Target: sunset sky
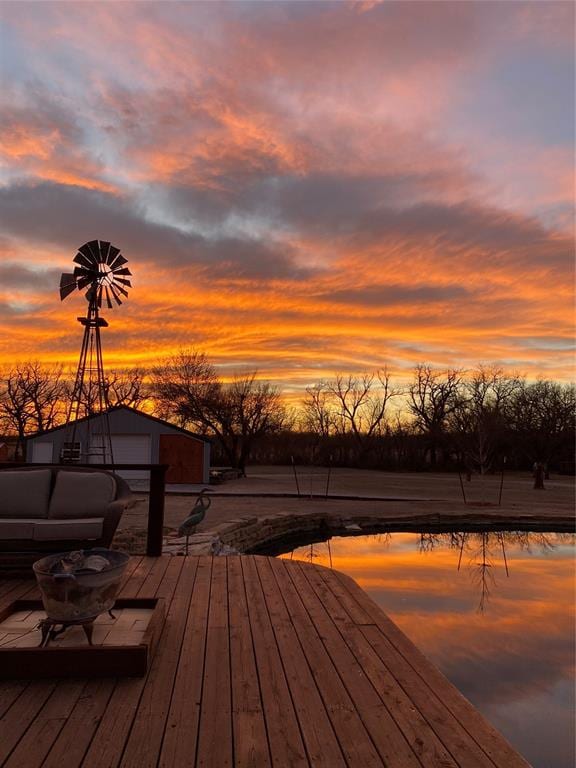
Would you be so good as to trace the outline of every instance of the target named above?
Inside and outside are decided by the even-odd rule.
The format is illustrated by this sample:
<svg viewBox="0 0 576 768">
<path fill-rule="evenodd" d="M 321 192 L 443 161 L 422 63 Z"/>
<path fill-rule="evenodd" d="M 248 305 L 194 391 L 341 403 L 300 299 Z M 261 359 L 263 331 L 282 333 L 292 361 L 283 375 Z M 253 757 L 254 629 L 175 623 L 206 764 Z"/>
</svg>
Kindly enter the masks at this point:
<svg viewBox="0 0 576 768">
<path fill-rule="evenodd" d="M 338 372 L 366 371 L 385 365 L 404 379 L 417 362 L 460 367 L 495 361 L 531 377 L 573 377 L 574 5 L 570 2 L 263 2 L 33 3 L 20 0 L 1 4 L 2 141 L 1 162 L 0 364 L 25 359 L 72 362 L 78 357 L 81 329 L 75 319 L 86 307 L 80 294 L 59 302 L 59 274 L 70 269 L 78 245 L 96 238 L 112 241 L 130 261 L 134 286 L 125 305 L 104 314 L 110 324 L 104 338 L 106 363 L 115 365 L 149 364 L 182 346 L 197 346 L 226 372 L 258 369 L 261 375 L 293 391 Z"/>
</svg>

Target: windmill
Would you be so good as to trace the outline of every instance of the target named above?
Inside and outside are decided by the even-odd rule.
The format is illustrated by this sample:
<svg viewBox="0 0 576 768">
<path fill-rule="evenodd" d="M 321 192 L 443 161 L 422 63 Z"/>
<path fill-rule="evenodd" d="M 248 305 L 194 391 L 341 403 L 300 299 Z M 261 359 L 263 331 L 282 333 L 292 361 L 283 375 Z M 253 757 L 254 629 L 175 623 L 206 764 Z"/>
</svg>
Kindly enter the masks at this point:
<svg viewBox="0 0 576 768">
<path fill-rule="evenodd" d="M 81 246 L 73 260 L 76 265 L 72 273 L 62 273 L 60 281 L 60 299 L 64 299 L 76 290 L 84 291 L 88 305 L 86 316 L 76 318 L 84 328 L 80 357 L 66 421 L 72 428 L 70 439 L 64 445 L 61 460 L 69 462 L 80 461 L 83 457 L 87 462 L 98 461 L 113 463 L 112 445 L 108 417 L 109 400 L 104 372 L 100 329 L 108 326 L 107 321 L 99 315 L 104 301 L 110 310 L 115 304 L 122 305 L 122 297 L 127 297 L 131 273 L 126 266 L 127 262 L 118 249 L 106 241 L 93 240 Z M 84 448 L 76 442 L 76 427 L 80 419 L 91 416 L 96 413 L 105 413 L 104 420 L 100 420 L 101 432 L 97 435 L 91 434 L 92 419 L 87 419 L 87 433 Z"/>
</svg>

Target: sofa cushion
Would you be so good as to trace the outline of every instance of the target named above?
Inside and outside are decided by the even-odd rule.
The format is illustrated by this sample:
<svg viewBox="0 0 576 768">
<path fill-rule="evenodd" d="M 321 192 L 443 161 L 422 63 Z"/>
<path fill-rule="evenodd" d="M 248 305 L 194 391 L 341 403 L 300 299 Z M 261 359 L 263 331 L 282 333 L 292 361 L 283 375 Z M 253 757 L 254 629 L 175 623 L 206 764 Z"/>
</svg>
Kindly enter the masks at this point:
<svg viewBox="0 0 576 768">
<path fill-rule="evenodd" d="M 78 540 L 87 539 L 98 539 L 102 537 L 104 517 L 86 518 L 74 520 L 39 520 L 34 522 L 32 538 L 35 541 Z"/>
<path fill-rule="evenodd" d="M 0 519 L 13 518 L 46 518 L 48 514 L 48 506 L 51 477 L 49 468 L 29 471 L 16 471 L 8 470 L 0 471 Z"/>
<path fill-rule="evenodd" d="M 34 524 L 38 520 L 34 519 L 0 519 L 0 540 L 25 539 L 32 540 Z"/>
<path fill-rule="evenodd" d="M 105 512 L 108 505 L 114 500 L 116 493 L 116 481 L 112 475 L 102 472 L 79 472 L 59 470 L 57 474 L 56 482 L 50 503 L 48 515 L 49 519 L 76 519 L 102 516 Z"/>
</svg>

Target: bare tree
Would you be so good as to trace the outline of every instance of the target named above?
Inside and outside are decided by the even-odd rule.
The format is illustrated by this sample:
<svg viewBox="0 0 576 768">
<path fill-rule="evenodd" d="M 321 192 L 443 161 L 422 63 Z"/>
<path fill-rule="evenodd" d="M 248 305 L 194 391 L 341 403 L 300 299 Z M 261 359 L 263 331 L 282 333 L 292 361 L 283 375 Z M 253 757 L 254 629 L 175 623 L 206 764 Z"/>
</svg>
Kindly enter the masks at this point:
<svg viewBox="0 0 576 768">
<path fill-rule="evenodd" d="M 105 384 L 107 400 L 111 407 L 125 405 L 134 408 L 138 408 L 147 400 L 148 394 L 146 383 L 145 384 L 146 371 L 141 368 L 130 368 L 132 369 L 110 370 L 105 377 Z"/>
<path fill-rule="evenodd" d="M 460 385 L 462 380 L 462 372 L 455 369 L 443 371 L 434 369 L 428 365 L 417 365 L 414 374 L 414 379 L 408 390 L 409 399 L 408 404 L 409 410 L 415 418 L 415 423 L 419 430 L 427 436 L 430 444 L 430 457 L 432 466 L 436 466 L 438 450 L 443 443 L 449 418 L 459 406 L 461 401 Z"/>
<path fill-rule="evenodd" d="M 362 449 L 366 440 L 378 434 L 385 422 L 386 409 L 391 398 L 399 393 L 390 386 L 390 376 L 387 370 L 383 369 L 370 374 L 364 374 L 358 377 L 350 375 L 346 376 L 338 374 L 335 380 L 327 384 L 327 390 L 332 396 L 336 405 L 336 410 L 338 418 L 337 423 L 339 430 L 344 433 L 348 432 L 353 434 L 358 444 Z"/>
<path fill-rule="evenodd" d="M 530 462 L 543 464 L 547 468 L 562 449 L 566 447 L 573 453 L 576 407 L 576 388 L 574 384 L 562 384 L 547 380 L 539 380 L 533 383 L 521 385 L 506 404 L 505 411 L 508 423 L 519 444 L 521 450 Z"/>
<path fill-rule="evenodd" d="M 331 396 L 327 389 L 326 384 L 322 383 L 317 384 L 306 388 L 306 394 L 302 402 L 302 416 L 301 421 L 303 429 L 314 434 L 320 438 L 326 438 L 333 434 L 335 430 L 335 419 L 331 402 Z"/>
<path fill-rule="evenodd" d="M 383 434 L 386 429 L 387 408 L 391 399 L 400 393 L 391 386 L 390 377 L 386 368 L 372 373 L 366 373 L 358 376 L 339 374 L 332 380 L 321 382 L 307 389 L 302 404 L 304 428 L 316 435 L 317 440 L 329 437 L 345 438 L 356 454 L 364 455 L 374 447 L 374 438 Z M 339 440 L 341 450 L 346 450 L 343 440 Z"/>
<path fill-rule="evenodd" d="M 215 396 L 215 392 L 220 386 L 214 366 L 210 363 L 204 354 L 188 349 L 184 349 L 152 369 L 150 390 L 156 412 L 162 418 L 172 420 L 184 427 L 192 427 L 204 433 L 207 429 L 201 404 Z"/>
<path fill-rule="evenodd" d="M 160 413 L 165 417 L 173 417 L 183 426 L 193 427 L 215 438 L 231 466 L 237 468 L 244 475 L 247 462 L 255 442 L 259 437 L 280 431 L 289 425 L 289 418 L 278 390 L 267 382 L 258 381 L 255 373 L 235 378 L 229 383 L 222 382 L 217 376 L 215 369 L 202 354 L 189 350 L 183 351 L 152 371 L 152 394 Z"/>
<path fill-rule="evenodd" d="M 288 414 L 282 402 L 279 391 L 268 382 L 258 381 L 255 373 L 242 377 L 238 377 L 228 384 L 221 384 L 203 404 L 204 422 L 208 428 L 216 437 L 233 467 L 238 468 L 243 476 L 254 443 L 258 438 L 268 434 L 277 433 L 289 426 Z"/>
<path fill-rule="evenodd" d="M 455 435 L 465 459 L 467 466 L 471 469 L 476 466 L 482 476 L 492 468 L 499 443 L 505 432 L 505 409 L 523 383 L 518 376 L 506 376 L 502 368 L 495 365 L 480 365 L 461 382 L 461 395 L 458 400 L 458 406 L 450 415 L 448 421 L 451 430 Z"/>
<path fill-rule="evenodd" d="M 43 366 L 36 361 L 19 364 L 3 372 L 0 382 L 0 427 L 4 432 L 18 436 L 17 457 L 22 455 L 23 439 L 26 435 L 44 431 L 58 425 L 64 418 L 64 410 L 65 386 L 62 366 Z"/>
</svg>

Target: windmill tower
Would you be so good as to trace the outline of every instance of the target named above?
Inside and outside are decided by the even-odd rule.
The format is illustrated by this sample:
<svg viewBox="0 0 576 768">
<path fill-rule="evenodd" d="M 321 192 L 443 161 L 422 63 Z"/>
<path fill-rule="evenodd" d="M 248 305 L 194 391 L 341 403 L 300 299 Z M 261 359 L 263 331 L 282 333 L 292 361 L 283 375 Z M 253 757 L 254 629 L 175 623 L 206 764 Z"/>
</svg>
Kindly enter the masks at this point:
<svg viewBox="0 0 576 768">
<path fill-rule="evenodd" d="M 61 457 L 63 462 L 102 463 L 113 463 L 112 445 L 108 415 L 109 404 L 107 383 L 104 374 L 101 338 L 101 328 L 107 327 L 109 323 L 99 314 L 104 300 L 110 310 L 114 303 L 122 305 L 121 296 L 127 297 L 127 288 L 132 287 L 129 278 L 132 272 L 126 267 L 127 261 L 121 254 L 119 249 L 104 241 L 93 240 L 81 246 L 73 260 L 76 264 L 73 273 L 62 273 L 60 281 L 60 297 L 62 301 L 77 289 L 82 291 L 86 288 L 85 297 L 88 303 L 86 316 L 77 318 L 84 330 L 79 361 L 67 415 L 68 434 Z M 84 441 L 77 441 L 78 420 L 102 413 L 104 418 L 98 420 L 99 426 L 94 425 L 95 420 L 87 418 Z"/>
</svg>

